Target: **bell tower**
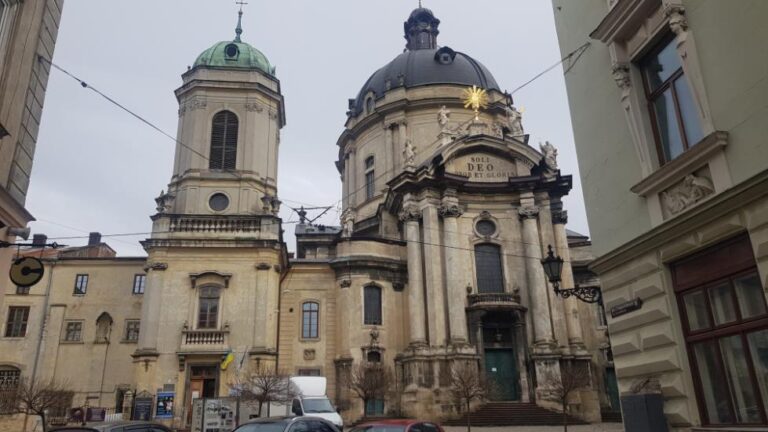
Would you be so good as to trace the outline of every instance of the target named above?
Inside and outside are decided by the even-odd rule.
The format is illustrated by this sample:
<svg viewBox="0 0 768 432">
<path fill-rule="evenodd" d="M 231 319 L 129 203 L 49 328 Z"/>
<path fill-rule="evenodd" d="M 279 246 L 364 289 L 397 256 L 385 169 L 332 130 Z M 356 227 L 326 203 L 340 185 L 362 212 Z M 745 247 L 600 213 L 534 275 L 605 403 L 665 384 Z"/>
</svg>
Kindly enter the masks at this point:
<svg viewBox="0 0 768 432">
<path fill-rule="evenodd" d="M 237 366 L 275 364 L 277 354 L 277 314 L 280 277 L 287 267 L 287 253 L 282 239 L 276 179 L 280 131 L 285 124 L 284 103 L 275 69 L 261 52 L 241 39 L 242 30 L 240 13 L 234 39 L 218 42 L 203 52 L 182 76 L 183 83 L 175 92 L 179 105 L 179 120 L 173 172 L 167 191 L 156 198 L 157 212 L 152 216 L 153 226 L 151 237 L 141 243 L 147 252 L 146 289 L 142 305 L 141 328 L 137 349 L 134 354 L 137 391 L 155 392 L 157 388 L 174 387 L 177 401 L 185 406 L 178 413 L 191 412 L 194 398 L 227 395 L 226 383 L 232 379 L 227 365 L 237 358 Z M 183 424 L 187 419 L 178 418 L 177 424 Z"/>
</svg>

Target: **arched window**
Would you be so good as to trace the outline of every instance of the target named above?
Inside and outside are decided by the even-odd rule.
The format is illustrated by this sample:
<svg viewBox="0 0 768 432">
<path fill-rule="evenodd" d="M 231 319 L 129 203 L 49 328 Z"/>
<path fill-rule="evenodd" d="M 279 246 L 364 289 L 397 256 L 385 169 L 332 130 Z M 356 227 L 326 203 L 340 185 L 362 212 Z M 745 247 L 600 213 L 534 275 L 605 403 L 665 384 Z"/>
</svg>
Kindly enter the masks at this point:
<svg viewBox="0 0 768 432">
<path fill-rule="evenodd" d="M 377 286 L 372 285 L 364 287 L 364 324 L 369 325 L 382 325 L 382 299 L 381 288 Z"/>
<path fill-rule="evenodd" d="M 373 198 L 375 194 L 375 173 L 374 168 L 375 164 L 375 160 L 373 156 L 369 156 L 369 157 L 365 159 L 365 178 L 366 196 L 366 200 L 369 200 Z"/>
<path fill-rule="evenodd" d="M 237 144 L 239 123 L 235 114 L 230 111 L 220 111 L 213 117 L 211 137 L 211 146 L 209 164 L 209 169 L 236 169 L 236 164 Z"/>
<path fill-rule="evenodd" d="M 109 341 L 109 338 L 113 321 L 111 317 L 108 313 L 104 312 L 98 318 L 96 322 L 96 343 L 104 343 Z"/>
<path fill-rule="evenodd" d="M 319 305 L 315 302 L 305 302 L 302 306 L 302 338 L 309 339 L 318 338 L 319 336 L 318 330 L 319 326 Z"/>
<path fill-rule="evenodd" d="M 220 295 L 220 288 L 213 286 L 208 286 L 200 289 L 199 297 L 198 320 L 197 329 L 217 329 L 217 323 Z"/>
<path fill-rule="evenodd" d="M 504 287 L 500 246 L 493 244 L 486 243 L 484 244 L 479 244 L 475 246 L 475 269 L 477 277 L 477 285 L 478 293 L 499 293 L 504 292 Z"/>
</svg>

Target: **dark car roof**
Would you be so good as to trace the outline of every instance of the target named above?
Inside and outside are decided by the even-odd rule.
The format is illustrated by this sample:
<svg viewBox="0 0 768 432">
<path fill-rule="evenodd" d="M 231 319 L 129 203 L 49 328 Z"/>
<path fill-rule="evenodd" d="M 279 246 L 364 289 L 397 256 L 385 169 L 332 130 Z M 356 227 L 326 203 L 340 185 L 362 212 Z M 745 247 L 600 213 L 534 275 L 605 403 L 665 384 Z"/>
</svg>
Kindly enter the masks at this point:
<svg viewBox="0 0 768 432">
<path fill-rule="evenodd" d="M 49 432 L 66 431 L 83 431 L 106 432 L 118 427 L 133 426 L 147 425 L 163 429 L 170 430 L 165 426 L 159 423 L 154 422 L 132 421 L 118 421 L 120 422 L 101 423 L 84 426 L 68 426 L 49 430 Z"/>
<path fill-rule="evenodd" d="M 439 426 L 437 422 L 428 421 L 424 420 L 412 419 L 382 419 L 380 420 L 366 421 L 366 422 L 356 425 L 356 427 L 360 427 L 382 425 L 394 425 L 409 426 L 418 423 L 426 423 L 433 424 Z"/>
<path fill-rule="evenodd" d="M 327 420 L 320 417 L 310 416 L 287 416 L 283 417 L 270 417 L 253 419 L 241 424 L 264 423 L 283 423 L 288 424 L 298 420 L 319 420 L 327 422 L 330 424 L 333 424 Z"/>
</svg>

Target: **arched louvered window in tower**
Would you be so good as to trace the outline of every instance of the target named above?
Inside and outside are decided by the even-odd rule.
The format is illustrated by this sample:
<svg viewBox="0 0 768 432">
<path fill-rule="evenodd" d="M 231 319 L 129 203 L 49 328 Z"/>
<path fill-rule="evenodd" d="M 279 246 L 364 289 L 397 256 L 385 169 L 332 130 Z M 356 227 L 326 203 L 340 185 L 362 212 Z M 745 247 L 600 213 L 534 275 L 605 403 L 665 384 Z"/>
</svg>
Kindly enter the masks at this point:
<svg viewBox="0 0 768 432">
<path fill-rule="evenodd" d="M 483 244 L 479 244 L 475 246 L 475 269 L 477 277 L 477 287 L 478 293 L 500 293 L 504 292 L 504 287 L 500 247 L 494 244 L 487 243 Z"/>
<path fill-rule="evenodd" d="M 209 164 L 209 169 L 236 169 L 237 146 L 239 123 L 235 114 L 230 111 L 220 111 L 213 117 L 211 137 L 211 146 Z"/>
</svg>

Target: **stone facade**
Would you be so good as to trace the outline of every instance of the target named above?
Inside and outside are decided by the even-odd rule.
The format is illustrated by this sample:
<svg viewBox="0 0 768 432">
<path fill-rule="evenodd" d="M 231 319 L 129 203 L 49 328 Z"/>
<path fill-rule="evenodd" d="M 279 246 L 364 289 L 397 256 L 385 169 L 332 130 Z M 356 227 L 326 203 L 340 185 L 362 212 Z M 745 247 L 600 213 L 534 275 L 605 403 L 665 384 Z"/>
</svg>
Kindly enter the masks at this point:
<svg viewBox="0 0 768 432">
<path fill-rule="evenodd" d="M 768 331 L 764 307 L 768 277 L 767 238 L 768 147 L 764 138 L 765 110 L 762 101 L 767 95 L 765 57 L 746 54 L 760 48 L 768 5 L 759 1 L 728 3 L 713 1 L 590 1 L 575 7 L 568 1 L 553 0 L 562 53 L 571 52 L 589 35 L 592 44 L 566 78 L 587 209 L 597 260 L 590 266 L 601 278 L 607 310 L 634 301 L 642 301 L 641 309 L 607 318 L 621 395 L 661 392 L 666 421 L 674 431 L 688 431 L 707 426 L 735 428 L 768 424 L 764 339 Z M 648 101 L 656 96 L 644 74 L 661 48 L 667 51 L 659 74 L 675 73 L 677 109 L 691 114 L 672 123 L 686 132 L 684 151 L 669 157 L 666 138 L 675 134 L 667 123 L 656 120 L 659 108 Z M 722 306 L 707 284 L 718 283 L 733 291 L 748 279 L 753 297 L 746 301 L 747 288 L 738 288 L 738 318 L 696 324 L 697 313 L 706 315 L 715 310 L 734 311 L 737 306 Z M 710 295 L 711 305 L 695 305 L 694 296 Z M 727 349 L 725 343 L 743 337 L 743 344 Z M 715 347 L 705 355 L 703 347 Z M 720 25 L 710 25 L 714 16 Z"/>
<path fill-rule="evenodd" d="M 179 129 L 172 179 L 157 198 L 151 236 L 142 243 L 148 255 L 144 260 L 107 257 L 46 257 L 55 288 L 37 297 L 6 290 L 8 301 L 31 305 L 27 337 L 1 341 L 20 355 L 0 362 L 21 369 L 21 359 L 37 356 L 56 379 L 87 363 L 94 372 L 87 382 L 73 382 L 77 406 L 87 395 L 113 409 L 126 388 L 135 394 L 175 393 L 175 409 L 167 424 L 183 428 L 191 423 L 193 399 L 226 397 L 235 374 L 249 367 L 267 366 L 294 375 L 322 375 L 328 378 L 328 393 L 348 423 L 367 415 L 409 416 L 443 420 L 459 414 L 450 393 L 452 366 L 467 363 L 500 387 L 496 399 L 534 403 L 560 410 L 554 389 L 564 364 L 590 369 L 592 381 L 569 397 L 569 411 L 589 421 L 599 421 L 602 409 L 616 409 L 607 375 L 612 366 L 600 307 L 557 297 L 540 264 L 549 245 L 564 261 L 562 288 L 600 284 L 586 265 L 592 260 L 588 238 L 566 230 L 567 214 L 561 199 L 571 190 L 571 177 L 557 170 L 557 149 L 551 144 L 529 145 L 520 114 L 483 66 L 469 56 L 436 45 L 438 20 L 427 9 L 416 9 L 406 23 L 409 52 L 423 69 L 440 65 L 433 76 L 387 78 L 381 94 L 366 89 L 351 104 L 346 126 L 338 142 L 343 195 L 341 227 L 313 226 L 303 217 L 296 231 L 296 256 L 290 256 L 282 237 L 276 178 L 280 129 L 286 124 L 280 84 L 272 68 L 249 65 L 239 54 L 262 55 L 241 40 L 213 45 L 185 74 L 176 95 L 179 102 Z M 366 408 L 348 386 L 351 367 L 364 362 L 380 362 L 393 370 L 396 380 L 386 396 Z M 126 319 L 140 321 L 139 339 L 113 348 L 94 332 L 104 324 L 108 313 L 114 329 L 120 329 Z M 478 83 L 486 87 L 489 105 L 475 111 L 463 107 L 467 88 Z M 60 340 L 69 320 L 83 320 L 83 343 Z M 140 296 L 127 293 L 126 280 L 141 274 L 147 288 Z M 71 296 L 72 284 L 88 273 L 92 286 L 84 296 Z"/>
<path fill-rule="evenodd" d="M 4 0 L 0 4 L 0 241 L 15 242 L 16 236 L 8 232 L 8 228 L 24 228 L 34 217 L 24 208 L 40 122 L 50 67 L 45 61 L 38 60 L 38 56 L 50 60 L 53 55 L 64 0 L 47 1 L 39 0 L 34 1 Z M 6 275 L 13 251 L 8 249 L 0 249 L 0 274 Z M 9 289 L 7 278 L 0 278 L 0 293 Z"/>
</svg>

